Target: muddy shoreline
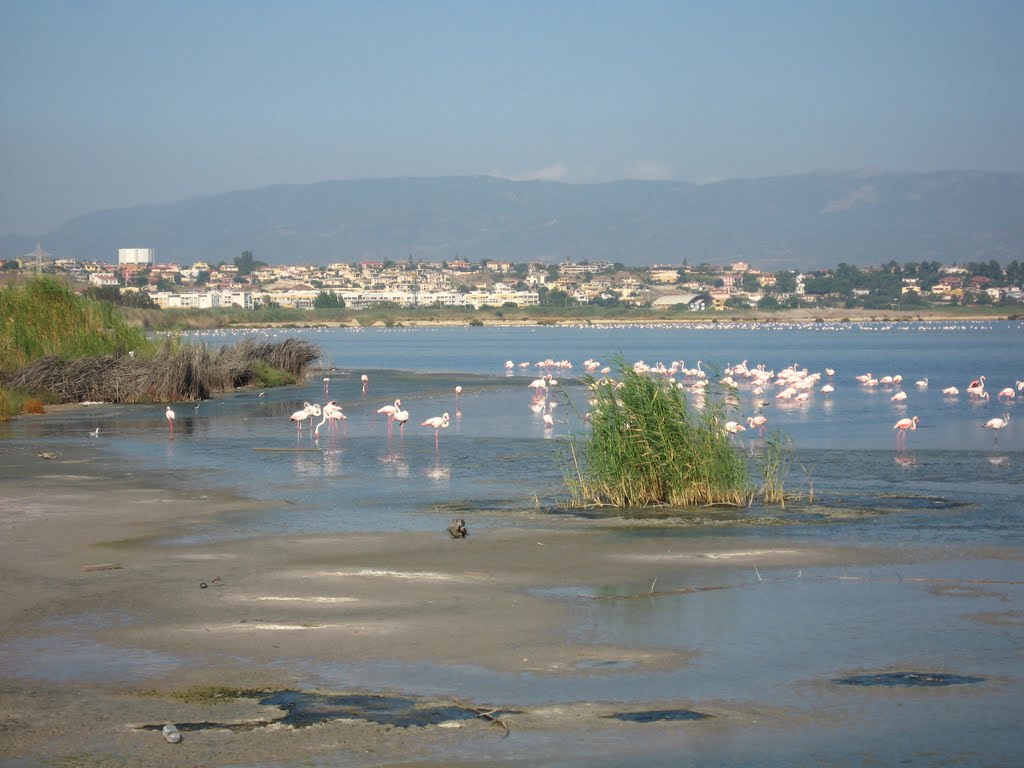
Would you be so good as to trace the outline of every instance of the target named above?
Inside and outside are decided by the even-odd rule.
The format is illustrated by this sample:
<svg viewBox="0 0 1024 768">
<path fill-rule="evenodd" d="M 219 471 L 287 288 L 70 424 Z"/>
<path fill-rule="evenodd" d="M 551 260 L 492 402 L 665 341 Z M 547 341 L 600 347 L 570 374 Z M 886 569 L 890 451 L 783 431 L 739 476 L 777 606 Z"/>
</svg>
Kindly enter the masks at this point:
<svg viewBox="0 0 1024 768">
<path fill-rule="evenodd" d="M 0 649 L 0 765 L 304 765 L 317 758 L 348 765 L 456 765 L 541 763 L 573 752 L 568 745 L 630 740 L 641 726 L 652 745 L 678 738 L 680 722 L 669 720 L 642 725 L 615 718 L 623 713 L 690 710 L 711 716 L 699 726 L 708 747 L 735 729 L 780 732 L 812 726 L 836 727 L 836 715 L 779 706 L 770 700 L 693 700 L 683 691 L 674 699 L 636 700 L 625 682 L 620 700 L 527 701 L 513 696 L 497 701 L 471 683 L 479 673 L 573 684 L 608 675 L 655 675 L 685 668 L 711 649 L 682 650 L 575 639 L 565 632 L 580 604 L 595 600 L 670 602 L 682 591 L 678 580 L 650 578 L 683 573 L 685 584 L 728 591 L 757 589 L 763 571 L 873 567 L 962 557 L 965 553 L 876 546 L 822 546 L 730 536 L 628 538 L 601 524 L 556 524 L 538 517 L 535 528 L 473 530 L 457 541 L 445 532 L 247 537 L 244 520 L 276 505 L 196 486 L 162 473 L 133 474 L 110 467 L 87 448 L 70 447 L 48 461 L 26 450 L 2 450 L 0 537 Z M 265 694 L 290 691 L 327 696 L 387 697 L 368 700 L 372 711 L 402 696 L 426 721 L 408 728 L 383 718 L 326 715 L 315 726 L 296 728 L 284 721 L 290 710 L 260 701 Z M 209 541 L 181 537 L 202 526 L 230 520 L 239 536 Z M 170 746 L 155 729 L 168 721 L 183 725 L 184 742 Z M 971 557 L 1019 559 L 1019 552 L 990 548 Z M 424 668 L 433 673 L 429 686 L 416 679 Z M 316 670 L 337 670 L 331 679 Z"/>
</svg>

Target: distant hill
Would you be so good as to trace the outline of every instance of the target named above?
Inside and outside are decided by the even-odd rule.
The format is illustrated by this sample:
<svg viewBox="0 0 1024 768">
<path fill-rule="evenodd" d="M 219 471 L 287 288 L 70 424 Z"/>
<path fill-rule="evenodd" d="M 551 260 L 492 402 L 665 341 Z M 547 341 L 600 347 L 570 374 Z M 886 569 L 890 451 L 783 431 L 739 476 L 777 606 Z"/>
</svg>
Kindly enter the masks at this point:
<svg viewBox="0 0 1024 768">
<path fill-rule="evenodd" d="M 160 262 L 229 261 L 246 249 L 269 264 L 320 263 L 407 258 L 528 261 L 612 261 L 629 265 L 723 263 L 742 259 L 761 269 L 833 267 L 841 262 L 858 265 L 927 260 L 954 262 L 1024 259 L 1024 174 L 954 171 L 930 173 L 824 173 L 697 184 L 662 181 L 623 181 L 595 184 L 514 181 L 489 177 L 397 178 L 280 185 L 155 205 L 101 211 L 77 217 L 51 232 L 30 237 L 0 237 L 0 258 L 20 257 L 34 248 L 37 240 L 55 257 L 115 261 L 118 247 L 153 247 Z"/>
</svg>

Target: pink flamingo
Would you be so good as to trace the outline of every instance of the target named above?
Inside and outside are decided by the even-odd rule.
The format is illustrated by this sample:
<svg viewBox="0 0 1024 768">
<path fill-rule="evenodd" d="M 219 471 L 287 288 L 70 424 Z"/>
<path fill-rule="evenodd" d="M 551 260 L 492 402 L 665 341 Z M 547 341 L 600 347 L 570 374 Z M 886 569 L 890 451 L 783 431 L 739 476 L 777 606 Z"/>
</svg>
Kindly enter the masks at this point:
<svg viewBox="0 0 1024 768">
<path fill-rule="evenodd" d="M 400 399 L 396 399 L 393 405 L 386 405 L 377 409 L 376 413 L 386 415 L 388 418 L 388 433 L 391 434 L 393 417 L 396 411 L 400 410 L 401 403 Z"/>
<path fill-rule="evenodd" d="M 984 424 L 982 428 L 992 429 L 995 437 L 994 444 L 998 446 L 998 435 L 999 431 L 1007 426 L 1009 421 L 1009 413 L 1006 413 L 1003 418 L 993 418 Z"/>
<path fill-rule="evenodd" d="M 908 430 L 916 430 L 919 421 L 919 417 L 915 416 L 911 418 L 903 418 L 896 422 L 893 427 L 894 430 L 900 430 L 897 434 L 897 441 L 906 440 L 906 434 Z"/>
<path fill-rule="evenodd" d="M 432 417 L 421 423 L 421 426 L 429 426 L 435 428 L 435 448 L 437 448 L 439 444 L 439 439 L 438 437 L 440 428 L 448 428 L 450 420 L 449 414 L 446 411 L 441 417 Z"/>
<path fill-rule="evenodd" d="M 361 375 L 362 391 L 363 395 L 365 395 L 367 391 L 368 387 L 368 375 L 364 373 Z"/>
<path fill-rule="evenodd" d="M 971 396 L 980 397 L 984 395 L 985 389 L 985 376 L 983 375 L 977 379 L 973 380 L 966 388 L 967 393 Z"/>
<path fill-rule="evenodd" d="M 175 416 L 175 412 L 168 405 L 165 412 L 165 417 L 167 421 L 169 428 L 170 433 L 173 434 L 174 430 Z"/>
<path fill-rule="evenodd" d="M 392 415 L 392 420 L 400 425 L 400 435 L 404 437 L 404 424 L 409 420 L 410 416 L 408 410 L 396 410 Z"/>
<path fill-rule="evenodd" d="M 302 422 L 303 422 L 309 418 L 311 414 L 309 410 L 305 409 L 294 412 L 290 417 L 290 421 L 295 422 L 297 427 L 297 433 L 301 433 Z"/>
<path fill-rule="evenodd" d="M 764 426 L 768 420 L 765 416 L 759 414 L 752 417 L 748 417 L 748 424 L 752 429 L 754 428 L 758 429 L 760 435 L 763 436 L 765 430 Z"/>
</svg>

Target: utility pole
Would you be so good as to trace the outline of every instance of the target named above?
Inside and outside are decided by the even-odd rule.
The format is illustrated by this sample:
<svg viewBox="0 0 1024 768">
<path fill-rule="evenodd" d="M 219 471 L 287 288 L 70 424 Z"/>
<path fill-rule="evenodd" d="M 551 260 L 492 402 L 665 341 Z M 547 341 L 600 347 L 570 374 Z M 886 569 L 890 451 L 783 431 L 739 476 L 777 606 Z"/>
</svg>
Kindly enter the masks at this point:
<svg viewBox="0 0 1024 768">
<path fill-rule="evenodd" d="M 23 256 L 26 258 L 35 258 L 36 271 L 37 277 L 41 275 L 42 265 L 43 259 L 53 255 L 41 249 L 41 244 L 37 241 L 37 248 L 32 252 Z"/>
</svg>

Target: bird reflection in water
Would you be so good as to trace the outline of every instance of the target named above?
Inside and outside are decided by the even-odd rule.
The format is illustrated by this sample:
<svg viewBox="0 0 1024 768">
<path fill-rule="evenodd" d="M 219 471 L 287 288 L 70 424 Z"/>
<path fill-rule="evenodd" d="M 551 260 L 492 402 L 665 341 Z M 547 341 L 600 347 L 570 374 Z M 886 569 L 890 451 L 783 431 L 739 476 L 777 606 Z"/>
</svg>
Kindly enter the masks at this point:
<svg viewBox="0 0 1024 768">
<path fill-rule="evenodd" d="M 439 455 L 435 460 L 434 465 L 423 473 L 429 479 L 436 482 L 447 482 L 450 478 L 450 468 L 441 462 Z"/>
<path fill-rule="evenodd" d="M 916 454 L 912 453 L 897 453 L 893 460 L 900 466 L 907 469 L 915 467 L 918 463 Z"/>
</svg>

